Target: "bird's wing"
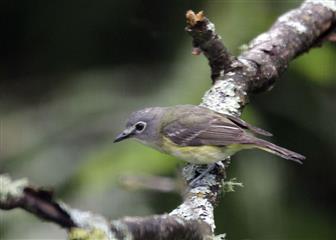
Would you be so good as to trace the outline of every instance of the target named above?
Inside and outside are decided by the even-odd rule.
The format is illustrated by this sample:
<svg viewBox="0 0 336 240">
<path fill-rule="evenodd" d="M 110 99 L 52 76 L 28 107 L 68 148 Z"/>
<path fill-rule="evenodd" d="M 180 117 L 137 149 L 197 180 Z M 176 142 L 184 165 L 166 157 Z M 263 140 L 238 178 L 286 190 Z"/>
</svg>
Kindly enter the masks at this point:
<svg viewBox="0 0 336 240">
<path fill-rule="evenodd" d="M 246 122 L 240 118 L 229 115 L 223 115 L 225 116 L 231 121 L 237 125 L 244 129 L 247 129 L 254 133 L 266 136 L 272 136 L 272 133 L 271 133 L 267 131 L 251 125 Z"/>
<path fill-rule="evenodd" d="M 164 126 L 162 130 L 163 135 L 167 137 L 176 144 L 182 146 L 188 146 L 211 145 L 222 146 L 230 144 L 238 143 L 242 143 L 247 136 L 250 136 L 242 128 L 233 121 L 230 121 L 222 116 L 213 115 L 208 117 L 204 116 L 202 118 L 192 119 L 192 116 L 188 117 L 180 118 L 177 120 Z"/>
</svg>

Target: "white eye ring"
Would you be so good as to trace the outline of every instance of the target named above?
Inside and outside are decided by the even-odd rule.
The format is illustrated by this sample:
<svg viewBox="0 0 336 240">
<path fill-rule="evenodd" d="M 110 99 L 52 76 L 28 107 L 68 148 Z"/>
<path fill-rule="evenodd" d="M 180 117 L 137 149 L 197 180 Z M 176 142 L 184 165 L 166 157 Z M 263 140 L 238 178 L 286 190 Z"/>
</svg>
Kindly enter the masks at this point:
<svg viewBox="0 0 336 240">
<path fill-rule="evenodd" d="M 136 131 L 136 132 L 140 133 L 144 131 L 147 125 L 147 123 L 142 121 L 137 122 L 135 125 L 134 124 Z"/>
</svg>

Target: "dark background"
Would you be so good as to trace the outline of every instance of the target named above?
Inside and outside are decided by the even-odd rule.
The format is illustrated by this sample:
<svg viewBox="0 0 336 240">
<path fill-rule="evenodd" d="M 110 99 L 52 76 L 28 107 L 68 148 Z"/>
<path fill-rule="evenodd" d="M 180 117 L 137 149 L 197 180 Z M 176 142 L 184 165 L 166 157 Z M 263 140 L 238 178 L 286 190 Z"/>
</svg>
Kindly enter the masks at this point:
<svg viewBox="0 0 336 240">
<path fill-rule="evenodd" d="M 198 104 L 203 94 L 211 85 L 209 68 L 204 57 L 191 57 L 191 40 L 184 31 L 185 22 L 184 15 L 187 9 L 204 10 L 209 18 L 214 22 L 226 45 L 235 54 L 239 54 L 239 47 L 267 29 L 279 15 L 299 5 L 300 1 L 115 1 L 108 0 L 90 1 L 69 0 L 65 1 L 3 1 L 0 5 L 0 118 L 1 122 L 0 171 L 9 173 L 15 178 L 27 177 L 33 184 L 51 187 L 55 190 L 57 197 L 74 207 L 100 213 L 113 219 L 124 216 L 158 214 L 170 211 L 181 202 L 179 194 L 138 190 L 130 191 L 120 186 L 118 179 L 126 175 L 162 175 L 178 179 L 178 170 L 182 165 L 181 161 L 159 153 L 132 141 L 112 145 L 113 138 L 123 126 L 126 118 L 133 110 L 150 106 L 163 106 L 187 103 Z M 301 166 L 260 151 L 246 151 L 235 155 L 228 173 L 229 178 L 237 177 L 245 187 L 225 196 L 216 210 L 217 233 L 228 233 L 228 239 L 333 239 L 336 234 L 336 175 L 336 93 L 336 46 L 328 42 L 321 48 L 316 48 L 292 62 L 287 72 L 281 76 L 273 90 L 251 98 L 251 104 L 245 108 L 243 118 L 249 122 L 268 130 L 274 134 L 272 142 L 304 154 L 308 160 Z M 66 233 L 55 225 L 43 222 L 20 210 L 1 212 L 0 239 L 63 239 Z"/>
</svg>

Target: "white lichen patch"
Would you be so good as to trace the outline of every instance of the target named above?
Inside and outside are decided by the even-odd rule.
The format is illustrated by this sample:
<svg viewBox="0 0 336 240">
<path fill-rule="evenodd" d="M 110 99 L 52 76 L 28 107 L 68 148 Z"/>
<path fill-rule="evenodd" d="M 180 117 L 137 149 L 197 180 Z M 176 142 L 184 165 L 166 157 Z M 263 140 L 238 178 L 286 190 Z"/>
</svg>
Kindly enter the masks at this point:
<svg viewBox="0 0 336 240">
<path fill-rule="evenodd" d="M 189 190 L 187 197 L 183 203 L 168 215 L 181 217 L 186 220 L 201 220 L 208 224 L 214 232 L 215 226 L 213 211 L 214 209 L 212 204 L 208 199 L 212 192 L 210 187 L 220 184 L 215 174 L 208 174 L 203 178 L 199 180 L 199 186 L 193 188 Z M 194 177 L 195 172 L 199 166 L 190 164 L 184 168 L 183 174 L 185 178 Z M 224 167 L 223 163 L 219 162 L 220 167 Z"/>
<path fill-rule="evenodd" d="M 288 12 L 279 17 L 278 20 L 279 22 L 283 22 L 290 21 L 292 18 L 294 12 L 298 10 L 292 10 Z"/>
<path fill-rule="evenodd" d="M 16 199 L 20 198 L 23 192 L 24 188 L 28 186 L 28 182 L 26 179 L 22 179 L 14 181 L 12 181 L 10 177 L 8 175 L 4 174 L 3 174 L 1 175 L 0 176 L 0 202 L 5 203 L 13 199 L 13 200 Z"/>
<path fill-rule="evenodd" d="M 279 28 L 277 28 L 273 29 L 270 33 L 270 38 L 272 42 L 274 39 L 279 39 L 277 38 L 283 37 L 284 34 L 287 34 L 285 33 Z"/>
<path fill-rule="evenodd" d="M 91 212 L 74 209 L 69 208 L 68 206 L 64 204 L 60 204 L 60 205 L 70 216 L 73 221 L 79 228 L 88 229 L 98 229 L 104 232 L 108 238 L 109 239 L 115 239 L 113 235 L 112 231 L 110 231 L 110 225 L 108 221 L 103 217 L 99 215 L 91 213 Z"/>
<path fill-rule="evenodd" d="M 216 230 L 215 229 L 215 226 L 213 212 L 214 209 L 212 204 L 205 198 L 203 196 L 200 192 L 196 192 L 198 193 L 194 194 L 178 207 L 172 211 L 169 215 L 173 216 L 177 216 L 181 217 L 186 220 L 194 220 L 198 221 L 201 220 L 203 221 L 211 227 L 212 231 Z"/>
<path fill-rule="evenodd" d="M 280 17 L 279 17 L 278 21 L 284 24 L 289 27 L 293 28 L 296 31 L 301 34 L 307 32 L 308 30 L 308 29 L 304 24 L 300 22 L 296 19 L 292 17 L 293 15 L 293 11 L 291 11 L 285 14 Z"/>
<path fill-rule="evenodd" d="M 323 6 L 335 12 L 336 12 L 336 1 L 334 0 L 306 0 L 304 4 L 312 3 L 313 4 L 318 4 Z"/>
<path fill-rule="evenodd" d="M 240 114 L 241 100 L 239 94 L 236 92 L 240 91 L 240 87 L 234 82 L 233 78 L 222 80 L 218 80 L 212 88 L 206 92 L 202 99 L 203 100 L 200 106 L 206 107 L 212 110 L 220 113 L 234 115 L 239 116 Z"/>
<path fill-rule="evenodd" d="M 207 30 L 214 32 L 215 32 L 215 25 L 213 23 L 209 22 L 206 26 Z"/>
<path fill-rule="evenodd" d="M 295 30 L 301 34 L 305 33 L 306 31 L 307 33 L 308 28 L 303 24 L 297 21 L 290 21 L 285 23 L 286 25 L 291 27 L 295 29 Z"/>
<path fill-rule="evenodd" d="M 246 72 L 252 73 L 253 72 L 255 73 L 257 70 L 256 66 L 255 68 L 255 63 L 254 63 L 250 60 L 249 60 L 242 58 L 238 58 L 238 61 L 245 66 L 246 70 Z M 246 94 L 246 92 L 242 92 L 245 94 Z M 243 74 L 244 76 L 244 73 Z"/>
<path fill-rule="evenodd" d="M 200 186 L 193 188 L 190 190 L 190 193 L 195 194 L 203 194 L 205 196 L 210 193 L 209 187 L 205 185 L 202 186 L 201 184 Z"/>
<path fill-rule="evenodd" d="M 275 28 L 270 31 L 265 33 L 263 33 L 257 36 L 250 44 L 249 49 L 251 49 L 257 47 L 257 46 L 262 44 L 266 42 L 272 42 L 280 37 L 284 34 L 279 28 Z"/>
<path fill-rule="evenodd" d="M 250 48 L 252 48 L 259 43 L 266 42 L 270 40 L 270 35 L 267 33 L 263 33 L 259 35 L 253 40 L 253 42 L 249 45 L 251 45 Z"/>
</svg>

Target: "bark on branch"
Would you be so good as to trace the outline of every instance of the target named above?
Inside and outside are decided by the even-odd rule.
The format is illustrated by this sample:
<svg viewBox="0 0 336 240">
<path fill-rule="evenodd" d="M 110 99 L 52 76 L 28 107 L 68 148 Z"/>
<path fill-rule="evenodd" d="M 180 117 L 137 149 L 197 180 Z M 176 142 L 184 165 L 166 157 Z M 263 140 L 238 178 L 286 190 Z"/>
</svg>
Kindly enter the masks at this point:
<svg viewBox="0 0 336 240">
<path fill-rule="evenodd" d="M 191 11 L 187 11 L 187 32 L 193 37 L 193 53 L 199 55 L 202 51 L 209 61 L 213 83 L 212 88 L 205 93 L 201 105 L 219 112 L 240 116 L 243 107 L 247 104 L 249 94 L 264 91 L 270 88 L 278 77 L 288 66 L 291 60 L 321 43 L 336 27 L 336 0 L 307 0 L 298 8 L 290 11 L 280 17 L 267 32 L 263 33 L 250 42 L 246 51 L 237 57 L 231 55 L 220 40 L 220 36 L 216 34 L 214 24 L 207 19 L 202 12 L 197 14 Z M 25 181 L 12 181 L 8 176 L 2 175 L 0 179 L 0 208 L 7 210 L 14 208 L 21 208 L 41 218 L 55 223 L 67 229 L 71 229 L 69 237 L 73 239 L 100 239 L 209 239 L 213 234 L 215 227 L 213 210 L 220 198 L 227 163 L 219 164 L 216 168 L 200 181 L 197 187 L 189 188 L 181 205 L 168 214 L 145 217 L 126 218 L 114 221 L 110 221 L 99 215 L 74 209 L 54 200 L 50 192 L 32 187 Z M 183 169 L 183 175 L 188 183 L 203 171 L 203 167 L 190 164 Z"/>
<path fill-rule="evenodd" d="M 202 240 L 206 236 L 211 236 L 211 232 L 209 226 L 203 222 L 198 220 L 185 221 L 182 216 L 171 216 L 168 214 L 145 217 L 127 217 L 118 220 L 110 221 L 100 215 L 72 208 L 61 202 L 57 202 L 53 197 L 52 192 L 29 185 L 27 180 L 22 180 L 12 181 L 8 175 L 0 175 L 0 209 L 9 210 L 16 208 L 21 208 L 33 214 L 42 219 L 55 223 L 64 228 L 70 230 L 70 235 L 72 239 L 90 239 L 94 240 L 101 239 L 132 239 L 136 240 L 151 239 L 197 239 Z"/>
</svg>

